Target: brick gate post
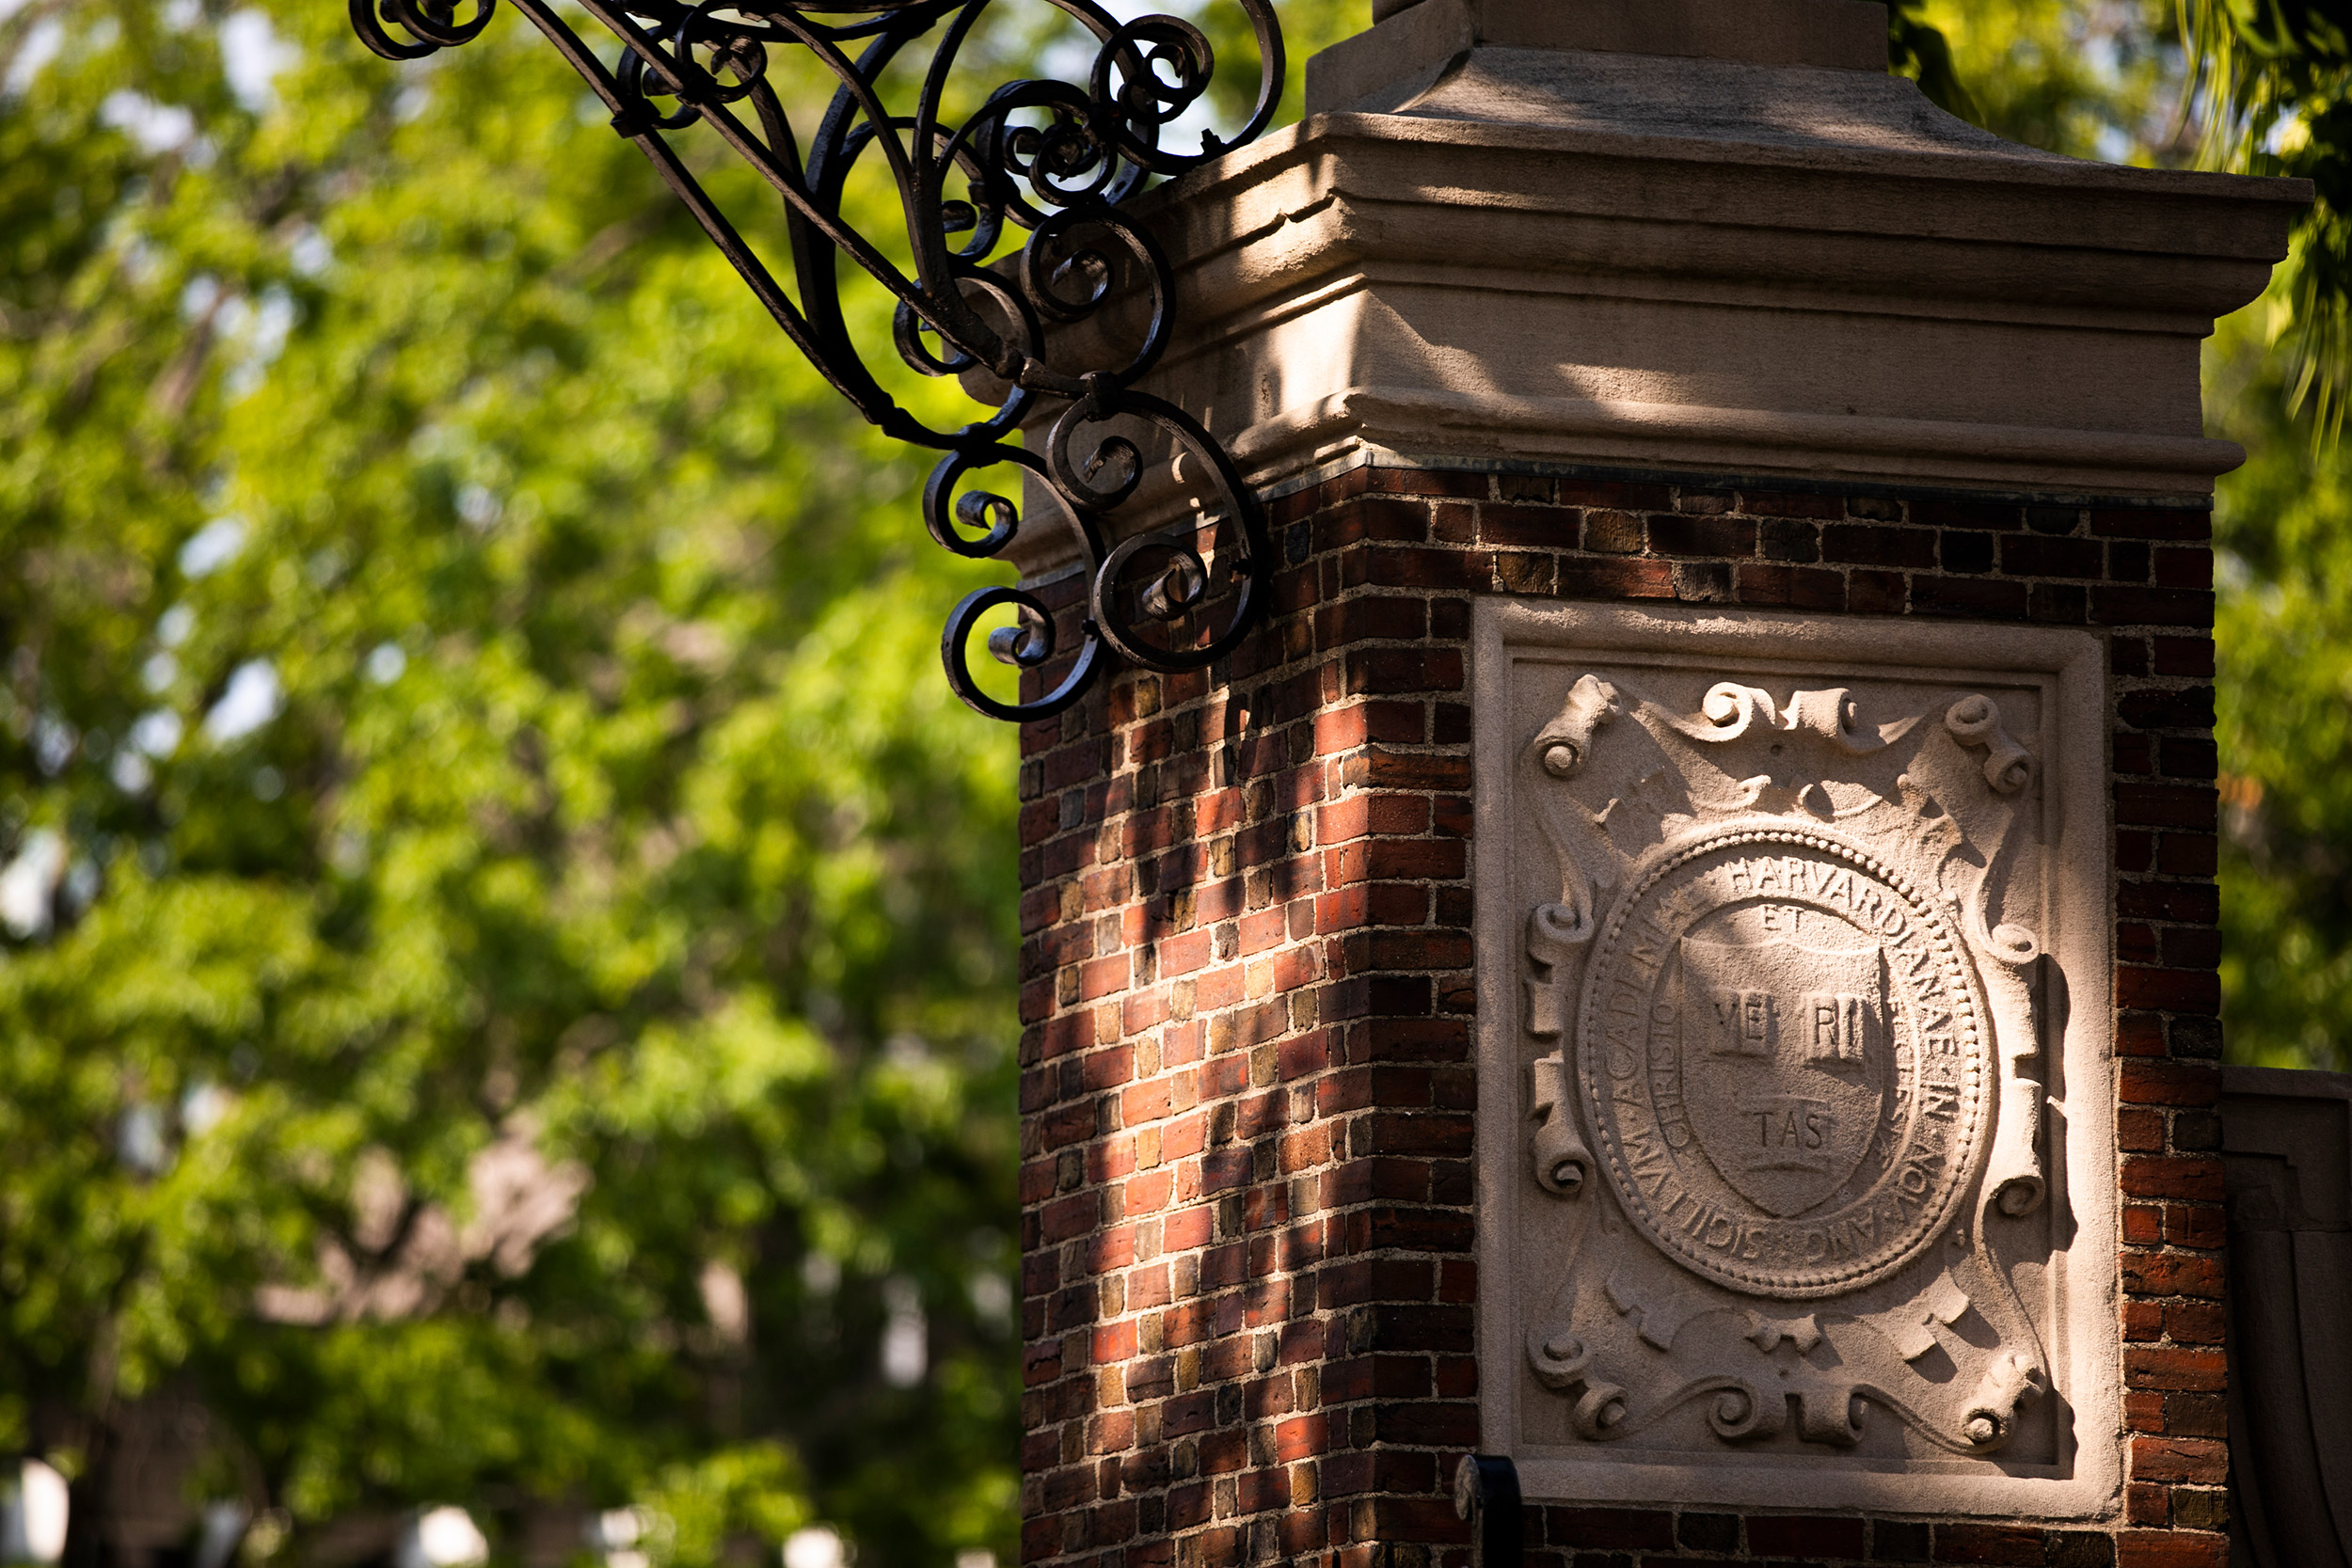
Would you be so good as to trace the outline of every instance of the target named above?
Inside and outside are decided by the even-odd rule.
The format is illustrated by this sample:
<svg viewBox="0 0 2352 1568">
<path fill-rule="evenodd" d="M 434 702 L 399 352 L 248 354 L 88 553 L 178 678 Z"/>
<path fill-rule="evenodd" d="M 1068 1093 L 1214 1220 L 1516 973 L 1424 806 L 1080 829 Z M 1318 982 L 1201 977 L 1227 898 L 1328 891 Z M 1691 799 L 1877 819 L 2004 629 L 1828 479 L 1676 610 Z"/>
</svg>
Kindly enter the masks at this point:
<svg viewBox="0 0 2352 1568">
<path fill-rule="evenodd" d="M 1189 331 L 1160 385 L 1230 440 L 1268 498 L 1280 562 L 1276 615 L 1229 661 L 1195 676 L 1126 673 L 1023 737 L 1024 1561 L 1095 1568 L 1416 1568 L 1468 1544 L 1450 1492 L 1462 1455 L 1511 1458 L 1526 1489 L 1528 1550 L 1548 1560 L 2205 1564 L 2224 1558 L 2211 561 L 2211 483 L 2239 454 L 2201 434 L 2198 348 L 2215 318 L 2259 294 L 2307 193 L 2299 184 L 2083 165 L 2002 143 L 1944 116 L 1884 69 L 1883 8 L 1854 0 L 1420 0 L 1311 63 L 1307 120 L 1162 191 L 1145 209 L 1182 270 Z M 1040 554 L 1031 579 L 1074 602 L 1081 586 Z"/>
</svg>

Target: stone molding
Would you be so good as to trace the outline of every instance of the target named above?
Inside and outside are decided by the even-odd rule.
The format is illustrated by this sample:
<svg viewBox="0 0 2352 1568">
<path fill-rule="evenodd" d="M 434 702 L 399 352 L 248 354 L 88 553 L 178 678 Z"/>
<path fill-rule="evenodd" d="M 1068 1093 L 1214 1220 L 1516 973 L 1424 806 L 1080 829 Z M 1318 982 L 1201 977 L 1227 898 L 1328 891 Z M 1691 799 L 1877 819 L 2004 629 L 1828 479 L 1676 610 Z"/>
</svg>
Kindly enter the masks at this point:
<svg viewBox="0 0 2352 1568">
<path fill-rule="evenodd" d="M 1873 459 L 1881 480 L 1898 476 L 1947 484 L 2006 483 L 2024 465 L 2067 478 L 2075 493 L 2101 493 L 2116 481 L 2156 470 L 2212 477 L 2236 467 L 2243 453 L 2232 443 L 2203 438 L 1937 420 L 1794 414 L 1769 410 L 1708 408 L 1629 400 L 1502 397 L 1393 386 L 1370 386 L 1318 400 L 1250 428 L 1234 443 L 1235 456 L 1271 470 L 1289 470 L 1304 456 L 1318 467 L 1365 451 L 1398 467 L 1434 463 L 1433 448 L 1455 447 L 1455 456 L 1570 461 L 1598 444 L 1625 462 L 1646 451 L 1654 468 L 1669 462 L 1741 474 L 1780 474 L 1795 453 L 1835 446 Z"/>
<path fill-rule="evenodd" d="M 1433 55 L 1385 37 L 1461 0 L 1428 0 L 1316 61 L 1311 117 L 1146 198 L 1136 209 L 1175 261 L 1185 338 L 1153 375 L 1152 388 L 1206 420 L 1265 488 L 1372 450 L 1424 466 L 1514 458 L 1661 471 L 1726 471 L 1824 483 L 2196 499 L 2243 453 L 2203 435 L 2198 355 L 2217 318 L 2259 295 L 2310 193 L 2305 183 L 2081 163 L 2003 142 L 1934 109 L 1909 81 L 1861 71 L 1576 50 L 1487 46 Z M 1067 551 L 1042 528 L 1013 547 L 1025 571 L 1050 572 Z M 1079 329 L 1132 340 L 1137 323 L 1114 308 Z"/>
<path fill-rule="evenodd" d="M 1543 606 L 1489 598 L 1477 606 L 1472 658 L 1479 950 L 1482 1409 L 1486 1450 L 1514 1457 L 1530 1498 L 1857 1507 L 2034 1518 L 2103 1518 L 2121 1509 L 2122 1421 L 2116 1395 L 2115 1158 L 2105 1118 L 2062 1110 L 2107 1104 L 2109 938 L 2102 648 L 2083 632 L 2024 630 L 1994 644 L 1961 626 L 1839 624 L 1753 612 Z"/>
</svg>

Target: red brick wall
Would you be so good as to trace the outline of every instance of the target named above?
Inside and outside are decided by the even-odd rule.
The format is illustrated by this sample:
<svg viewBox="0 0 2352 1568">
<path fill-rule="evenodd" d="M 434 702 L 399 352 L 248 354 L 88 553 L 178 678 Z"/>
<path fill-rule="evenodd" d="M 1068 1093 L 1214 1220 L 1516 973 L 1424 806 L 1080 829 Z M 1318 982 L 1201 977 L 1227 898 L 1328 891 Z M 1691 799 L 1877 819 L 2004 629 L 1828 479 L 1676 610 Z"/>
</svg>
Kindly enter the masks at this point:
<svg viewBox="0 0 2352 1568">
<path fill-rule="evenodd" d="M 2191 1565 L 2224 1557 L 2217 900 L 2209 528 L 2203 511 L 1359 467 L 1278 502 L 1279 615 L 1213 677 L 1127 674 L 1024 736 L 1025 1561 L 1107 1568 L 1209 1568 L 1296 1560 L 1341 1568 L 1409 1568 L 1465 1551 L 1446 1494 L 1454 1463 L 1478 1442 L 1471 1194 L 1474 1070 L 1466 640 L 1473 594 L 1664 600 L 2105 627 L 2111 647 L 2122 1210 L 2128 1513 L 2091 1529 L 1657 1510 L 1529 1509 L 1530 1558 L 1581 1563 L 1740 1560 Z"/>
</svg>

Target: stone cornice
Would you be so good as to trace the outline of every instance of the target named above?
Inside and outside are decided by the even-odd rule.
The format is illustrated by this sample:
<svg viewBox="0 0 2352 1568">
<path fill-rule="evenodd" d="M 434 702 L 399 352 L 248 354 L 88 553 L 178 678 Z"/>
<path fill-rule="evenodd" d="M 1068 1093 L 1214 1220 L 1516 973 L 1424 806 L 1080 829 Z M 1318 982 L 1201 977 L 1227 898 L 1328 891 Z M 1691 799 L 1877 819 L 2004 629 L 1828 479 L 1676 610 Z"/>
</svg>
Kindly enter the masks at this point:
<svg viewBox="0 0 2352 1568">
<path fill-rule="evenodd" d="M 2203 435 L 2198 353 L 2216 318 L 2259 296 L 2311 192 L 2304 182 L 2112 166 L 2017 148 L 1942 114 L 1908 82 L 1861 71 L 1484 46 L 1392 92 L 1399 111 L 1320 113 L 1152 195 L 1138 210 L 1175 261 L 1184 338 L 1157 374 L 1155 389 L 1205 419 L 1265 487 L 1374 448 L 1425 461 L 1518 459 L 2035 493 L 2203 497 L 2243 453 Z M 1136 325 L 1110 310 L 1086 329 L 1133 333 Z M 1024 560 L 1036 571 L 1054 564 L 1049 540 Z"/>
</svg>

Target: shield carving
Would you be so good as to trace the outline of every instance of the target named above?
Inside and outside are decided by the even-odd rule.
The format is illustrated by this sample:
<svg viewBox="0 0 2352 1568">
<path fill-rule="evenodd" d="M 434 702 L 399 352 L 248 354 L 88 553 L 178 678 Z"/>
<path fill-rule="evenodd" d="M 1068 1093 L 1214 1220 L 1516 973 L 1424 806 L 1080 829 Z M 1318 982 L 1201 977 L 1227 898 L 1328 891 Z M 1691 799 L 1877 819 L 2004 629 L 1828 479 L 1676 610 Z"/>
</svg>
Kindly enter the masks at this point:
<svg viewBox="0 0 2352 1568">
<path fill-rule="evenodd" d="M 1883 962 L 1878 947 L 1832 951 L 1782 940 L 1748 944 L 1685 937 L 1680 944 L 1683 1098 L 1693 1134 L 1727 1184 L 1770 1215 L 1788 1219 L 1830 1198 L 1851 1177 L 1871 1142 L 1882 1115 L 1892 1044 Z"/>
</svg>

